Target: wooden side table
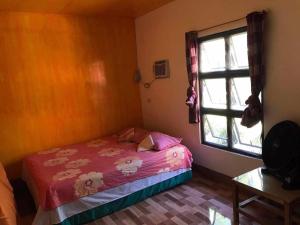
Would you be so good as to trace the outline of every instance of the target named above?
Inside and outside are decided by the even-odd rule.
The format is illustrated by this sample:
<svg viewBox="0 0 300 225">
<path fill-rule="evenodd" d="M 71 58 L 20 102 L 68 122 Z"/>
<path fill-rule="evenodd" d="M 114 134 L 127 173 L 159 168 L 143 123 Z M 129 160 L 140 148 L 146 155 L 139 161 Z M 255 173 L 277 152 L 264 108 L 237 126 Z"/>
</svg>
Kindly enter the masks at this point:
<svg viewBox="0 0 300 225">
<path fill-rule="evenodd" d="M 239 225 L 239 215 L 240 213 L 262 224 L 273 224 L 271 225 L 279 224 L 290 225 L 294 223 L 300 224 L 300 217 L 296 215 L 293 211 L 294 206 L 300 199 L 300 190 L 288 191 L 283 189 L 280 182 L 272 176 L 263 174 L 260 167 L 256 169 L 251 171 L 234 178 L 233 211 L 234 225 Z M 264 210 L 268 213 L 274 213 L 283 219 L 284 223 L 279 220 L 270 221 L 262 216 L 258 218 L 255 214 L 255 210 L 259 208 Z M 242 189 L 254 195 L 252 197 L 240 203 L 240 195 L 239 193 L 241 189 Z"/>
</svg>

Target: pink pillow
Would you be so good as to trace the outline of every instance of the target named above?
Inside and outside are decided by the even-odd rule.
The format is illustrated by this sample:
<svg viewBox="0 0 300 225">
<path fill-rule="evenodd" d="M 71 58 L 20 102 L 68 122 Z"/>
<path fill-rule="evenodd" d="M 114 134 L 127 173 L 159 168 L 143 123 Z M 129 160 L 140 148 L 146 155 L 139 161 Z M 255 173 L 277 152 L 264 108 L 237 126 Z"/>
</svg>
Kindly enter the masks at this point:
<svg viewBox="0 0 300 225">
<path fill-rule="evenodd" d="M 119 133 L 118 137 L 118 141 L 121 142 L 131 142 L 133 140 L 134 136 L 134 128 L 128 128 L 124 130 Z"/>
<path fill-rule="evenodd" d="M 142 141 L 148 136 L 150 132 L 144 129 L 140 128 L 134 128 L 134 136 L 132 140 L 134 142 L 138 144 Z"/>
<path fill-rule="evenodd" d="M 154 143 L 154 149 L 158 151 L 168 149 L 166 148 L 170 148 L 182 142 L 182 138 L 178 138 L 174 137 L 158 132 L 152 132 L 150 133 Z"/>
<path fill-rule="evenodd" d="M 145 139 L 148 134 L 149 136 L 149 131 L 145 130 L 141 128 L 127 128 L 118 133 L 118 141 L 121 142 L 133 142 L 138 144 L 143 140 Z"/>
</svg>

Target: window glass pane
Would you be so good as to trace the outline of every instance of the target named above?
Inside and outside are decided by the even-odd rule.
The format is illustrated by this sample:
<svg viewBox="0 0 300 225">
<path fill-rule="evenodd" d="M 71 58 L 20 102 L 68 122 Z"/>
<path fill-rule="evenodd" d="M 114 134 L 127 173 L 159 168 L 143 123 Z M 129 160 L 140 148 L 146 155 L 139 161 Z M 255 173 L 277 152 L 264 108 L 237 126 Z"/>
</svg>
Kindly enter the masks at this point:
<svg viewBox="0 0 300 225">
<path fill-rule="evenodd" d="M 247 32 L 243 32 L 243 33 L 236 34 L 229 37 L 229 53 L 230 57 L 229 64 L 229 68 L 233 70 L 236 69 L 247 69 L 248 67 L 248 59 L 247 40 Z"/>
<path fill-rule="evenodd" d="M 223 79 L 206 79 L 202 80 L 202 105 L 203 107 L 212 108 L 225 109 L 227 105 L 226 104 L 226 80 L 222 78 Z"/>
<path fill-rule="evenodd" d="M 252 153 L 261 154 L 261 147 L 262 145 L 261 140 L 262 126 L 261 122 L 257 124 L 251 128 L 248 128 L 241 125 L 241 119 L 239 118 L 234 118 L 232 121 L 232 146 L 237 149 Z"/>
<path fill-rule="evenodd" d="M 231 100 L 231 109 L 240 110 L 244 110 L 246 106 L 245 102 L 251 94 L 251 84 L 249 76 L 244 78 L 234 78 L 230 80 Z"/>
<path fill-rule="evenodd" d="M 225 69 L 225 42 L 224 38 L 217 38 L 219 39 L 215 39 L 207 41 L 202 42 L 200 46 L 200 68 L 202 73 L 208 72 L 219 71 L 224 71 Z"/>
<path fill-rule="evenodd" d="M 227 118 L 223 116 L 209 115 L 208 114 L 203 116 L 204 124 L 204 139 L 207 143 L 208 142 L 225 146 L 227 146 L 227 137 L 228 139 L 227 132 Z"/>
</svg>

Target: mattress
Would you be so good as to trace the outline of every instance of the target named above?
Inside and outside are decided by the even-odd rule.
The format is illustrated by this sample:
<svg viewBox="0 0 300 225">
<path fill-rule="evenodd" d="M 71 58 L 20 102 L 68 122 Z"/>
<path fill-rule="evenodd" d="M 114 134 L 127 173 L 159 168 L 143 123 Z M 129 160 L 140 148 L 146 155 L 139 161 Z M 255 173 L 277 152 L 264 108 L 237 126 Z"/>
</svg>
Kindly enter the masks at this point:
<svg viewBox="0 0 300 225">
<path fill-rule="evenodd" d="M 50 225 L 55 224 L 70 225 L 82 224 L 88 221 L 91 221 L 135 203 L 166 189 L 170 188 L 191 178 L 191 169 L 180 169 L 175 171 L 162 173 L 149 177 L 121 185 L 89 196 L 83 197 L 72 202 L 60 206 L 51 210 L 44 210 L 39 206 L 33 225 Z"/>
<path fill-rule="evenodd" d="M 168 174 L 172 174 L 182 170 L 187 170 L 191 168 L 192 160 L 192 156 L 189 150 L 184 146 L 179 144 L 163 151 L 156 151 L 136 152 L 137 144 L 133 143 L 119 143 L 116 136 L 110 136 L 83 143 L 56 148 L 36 153 L 25 158 L 23 165 L 23 169 L 24 177 L 34 197 L 39 212 L 55 212 L 64 206 L 98 194 L 109 193 L 112 197 L 115 194 L 108 191 L 113 190 L 118 190 L 119 187 L 128 187 L 128 185 L 148 178 L 151 179 L 156 176 L 160 177 Z"/>
</svg>

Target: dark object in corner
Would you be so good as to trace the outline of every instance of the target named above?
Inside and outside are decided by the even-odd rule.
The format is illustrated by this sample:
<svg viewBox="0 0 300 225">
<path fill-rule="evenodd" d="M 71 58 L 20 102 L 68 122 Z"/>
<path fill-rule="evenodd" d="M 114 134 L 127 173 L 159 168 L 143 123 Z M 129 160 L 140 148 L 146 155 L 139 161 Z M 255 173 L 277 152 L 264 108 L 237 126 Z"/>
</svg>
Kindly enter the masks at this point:
<svg viewBox="0 0 300 225">
<path fill-rule="evenodd" d="M 261 170 L 265 174 L 269 174 L 274 176 L 283 182 L 283 188 L 289 190 L 300 189 L 300 128 L 295 122 L 289 121 L 282 121 L 274 126 L 269 132 L 266 137 L 263 144 L 262 153 L 262 157 L 265 164 L 266 168 Z"/>
<path fill-rule="evenodd" d="M 10 181 L 13 188 L 15 200 L 16 202 L 17 211 L 18 213 L 21 217 L 29 215 L 35 212 L 35 206 L 34 201 L 26 184 L 22 179 L 15 179 L 17 180 Z"/>
</svg>

